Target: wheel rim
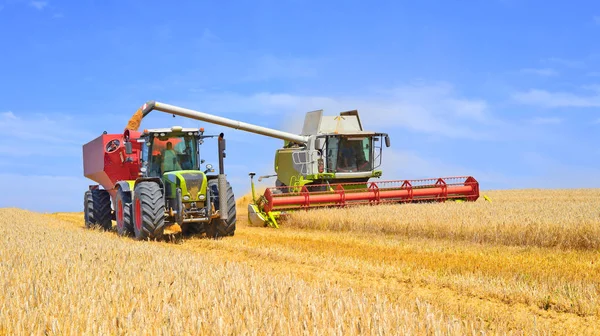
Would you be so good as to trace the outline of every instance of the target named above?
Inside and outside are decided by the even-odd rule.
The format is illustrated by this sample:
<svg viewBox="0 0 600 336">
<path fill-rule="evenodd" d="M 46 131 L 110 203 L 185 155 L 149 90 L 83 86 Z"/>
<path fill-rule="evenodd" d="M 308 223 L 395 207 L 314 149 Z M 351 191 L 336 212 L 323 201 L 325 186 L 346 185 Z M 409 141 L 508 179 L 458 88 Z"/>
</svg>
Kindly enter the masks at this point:
<svg viewBox="0 0 600 336">
<path fill-rule="evenodd" d="M 137 229 L 138 232 L 141 232 L 142 226 L 142 221 L 141 206 L 141 202 L 138 198 L 135 202 L 135 225 Z"/>
</svg>

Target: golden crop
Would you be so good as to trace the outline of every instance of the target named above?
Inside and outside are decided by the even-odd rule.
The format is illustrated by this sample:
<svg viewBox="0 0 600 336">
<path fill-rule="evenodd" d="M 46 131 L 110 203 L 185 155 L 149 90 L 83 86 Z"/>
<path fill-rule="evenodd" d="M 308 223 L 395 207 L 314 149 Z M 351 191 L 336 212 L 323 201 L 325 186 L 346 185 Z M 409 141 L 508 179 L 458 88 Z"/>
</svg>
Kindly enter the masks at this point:
<svg viewBox="0 0 600 336">
<path fill-rule="evenodd" d="M 600 223 L 600 193 L 596 190 L 528 190 L 488 192 L 494 203 L 480 201 L 473 203 L 419 204 L 301 212 L 284 222 L 281 229 L 246 227 L 244 215 L 248 197 L 241 201 L 236 235 L 218 241 L 193 237 L 180 244 L 139 242 L 110 233 L 84 229 L 81 212 L 44 215 L 17 209 L 0 209 L 0 334 L 231 334 L 268 335 L 325 334 L 345 335 L 434 334 L 542 334 L 600 334 L 600 255 L 597 243 Z"/>
<path fill-rule="evenodd" d="M 342 209 L 332 213 L 327 209 L 306 212 L 300 211 L 293 214 L 288 225 L 292 227 L 323 230 L 377 233 L 409 237 L 418 237 L 503 245 L 549 247 L 596 250 L 600 248 L 600 189 L 580 190 L 519 190 L 486 192 L 492 198 L 492 204 L 481 199 L 476 202 L 456 203 L 451 202 L 423 205 L 417 204 L 366 206 Z"/>
</svg>

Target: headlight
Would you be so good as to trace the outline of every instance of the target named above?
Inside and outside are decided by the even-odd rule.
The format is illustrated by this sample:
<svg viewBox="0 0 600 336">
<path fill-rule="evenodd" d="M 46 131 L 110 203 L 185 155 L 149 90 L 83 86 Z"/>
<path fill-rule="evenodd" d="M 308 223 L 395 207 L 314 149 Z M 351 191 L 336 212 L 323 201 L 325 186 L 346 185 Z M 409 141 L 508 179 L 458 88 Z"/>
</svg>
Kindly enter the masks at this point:
<svg viewBox="0 0 600 336">
<path fill-rule="evenodd" d="M 212 170 L 213 169 L 213 165 L 211 164 L 207 164 L 206 167 L 207 170 Z"/>
<path fill-rule="evenodd" d="M 183 200 L 187 201 L 190 200 L 190 196 L 186 195 L 187 196 L 183 196 Z"/>
<path fill-rule="evenodd" d="M 205 200 L 205 195 L 200 195 L 199 198 L 199 200 L 202 200 L 200 201 Z"/>
</svg>

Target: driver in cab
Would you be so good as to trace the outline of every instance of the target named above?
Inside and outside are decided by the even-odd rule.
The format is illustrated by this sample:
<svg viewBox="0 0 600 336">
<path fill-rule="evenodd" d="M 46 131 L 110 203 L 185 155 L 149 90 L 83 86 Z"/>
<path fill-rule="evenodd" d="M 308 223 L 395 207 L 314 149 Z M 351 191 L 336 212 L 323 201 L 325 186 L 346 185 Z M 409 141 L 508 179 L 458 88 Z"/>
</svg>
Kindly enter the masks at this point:
<svg viewBox="0 0 600 336">
<path fill-rule="evenodd" d="M 181 167 L 178 158 L 177 153 L 173 148 L 173 146 L 171 142 L 167 142 L 167 146 L 166 149 L 163 154 L 163 159 L 161 167 L 163 173 L 164 172 L 173 171 L 177 170 L 181 170 Z"/>
</svg>

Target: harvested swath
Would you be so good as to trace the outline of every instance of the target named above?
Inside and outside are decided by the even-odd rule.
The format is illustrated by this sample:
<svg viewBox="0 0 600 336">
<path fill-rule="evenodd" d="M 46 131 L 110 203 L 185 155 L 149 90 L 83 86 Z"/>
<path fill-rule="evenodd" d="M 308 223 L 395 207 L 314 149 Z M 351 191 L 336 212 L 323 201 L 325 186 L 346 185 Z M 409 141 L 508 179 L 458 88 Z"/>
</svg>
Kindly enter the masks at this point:
<svg viewBox="0 0 600 336">
<path fill-rule="evenodd" d="M 595 250 L 600 248 L 600 189 L 579 189 L 575 190 L 539 190 L 493 191 L 486 193 L 492 198 L 492 204 L 481 199 L 473 203 L 453 203 L 403 204 L 359 207 L 340 209 L 320 209 L 295 212 L 284 225 L 298 228 L 309 229 L 389 234 L 407 237 L 415 237 L 518 246 L 556 247 L 567 249 Z"/>
</svg>

